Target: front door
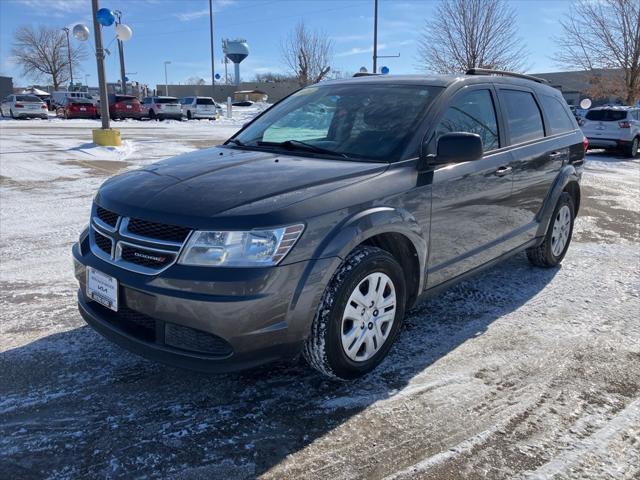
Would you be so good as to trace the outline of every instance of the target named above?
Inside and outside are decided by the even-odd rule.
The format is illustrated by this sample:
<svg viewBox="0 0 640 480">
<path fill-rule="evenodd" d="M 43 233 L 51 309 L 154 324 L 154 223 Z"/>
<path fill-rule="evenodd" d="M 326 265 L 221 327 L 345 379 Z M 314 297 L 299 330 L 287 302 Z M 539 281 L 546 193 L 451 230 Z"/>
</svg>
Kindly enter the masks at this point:
<svg viewBox="0 0 640 480">
<path fill-rule="evenodd" d="M 479 134 L 483 141 L 485 155 L 479 160 L 457 164 L 440 166 L 434 172 L 432 191 L 431 232 L 428 267 L 427 287 L 433 287 L 479 266 L 508 251 L 510 247 L 508 240 L 514 229 L 514 219 L 511 213 L 512 173 L 511 154 L 503 148 L 504 136 L 500 135 L 495 107 L 496 103 L 495 92 L 490 86 L 465 87 L 456 97 L 440 119 L 432 141 L 434 151 L 438 136 L 450 132 L 469 132 Z"/>
</svg>

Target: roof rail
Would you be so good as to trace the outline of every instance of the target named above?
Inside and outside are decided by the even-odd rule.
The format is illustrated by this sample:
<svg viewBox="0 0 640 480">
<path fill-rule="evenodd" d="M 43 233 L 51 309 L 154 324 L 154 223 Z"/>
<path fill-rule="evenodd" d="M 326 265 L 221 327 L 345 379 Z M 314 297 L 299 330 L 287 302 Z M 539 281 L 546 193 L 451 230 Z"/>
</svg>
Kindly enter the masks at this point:
<svg viewBox="0 0 640 480">
<path fill-rule="evenodd" d="M 354 74 L 353 77 L 357 77 L 372 76 L 377 76 L 382 74 L 376 73 L 362 72 L 358 72 Z"/>
<path fill-rule="evenodd" d="M 533 81 L 539 83 L 547 84 L 550 82 L 543 78 L 538 77 L 530 75 L 523 74 L 515 72 L 505 71 L 480 68 L 473 68 L 466 71 L 466 75 L 495 75 L 508 76 L 512 77 L 525 79 Z"/>
</svg>

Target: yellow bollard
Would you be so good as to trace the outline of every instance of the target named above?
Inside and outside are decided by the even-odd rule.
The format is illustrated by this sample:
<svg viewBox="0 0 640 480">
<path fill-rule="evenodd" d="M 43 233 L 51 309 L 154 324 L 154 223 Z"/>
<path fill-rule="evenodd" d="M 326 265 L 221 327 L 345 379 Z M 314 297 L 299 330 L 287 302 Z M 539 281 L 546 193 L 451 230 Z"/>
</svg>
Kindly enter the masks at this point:
<svg viewBox="0 0 640 480">
<path fill-rule="evenodd" d="M 121 137 L 119 129 L 92 129 L 93 138 L 93 142 L 101 146 L 121 146 Z"/>
</svg>

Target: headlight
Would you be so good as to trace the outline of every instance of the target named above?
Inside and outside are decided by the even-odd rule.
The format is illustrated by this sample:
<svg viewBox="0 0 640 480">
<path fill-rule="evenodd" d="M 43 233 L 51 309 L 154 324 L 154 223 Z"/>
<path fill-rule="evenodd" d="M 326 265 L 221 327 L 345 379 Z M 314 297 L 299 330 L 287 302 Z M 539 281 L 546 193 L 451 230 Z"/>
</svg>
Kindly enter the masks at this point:
<svg viewBox="0 0 640 480">
<path fill-rule="evenodd" d="M 236 231 L 194 231 L 186 245 L 178 263 L 185 265 L 236 267 L 270 266 L 277 265 L 289 252 L 303 232 L 304 225 L 300 224 L 286 227 L 264 230 Z"/>
</svg>

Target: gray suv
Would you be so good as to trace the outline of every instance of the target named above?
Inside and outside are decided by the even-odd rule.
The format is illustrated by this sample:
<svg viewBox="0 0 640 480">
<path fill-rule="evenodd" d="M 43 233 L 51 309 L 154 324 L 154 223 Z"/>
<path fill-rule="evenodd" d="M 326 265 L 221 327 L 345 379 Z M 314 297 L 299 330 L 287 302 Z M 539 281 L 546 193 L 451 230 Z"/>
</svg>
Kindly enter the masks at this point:
<svg viewBox="0 0 640 480">
<path fill-rule="evenodd" d="M 85 320 L 105 337 L 138 354 L 167 364 L 205 371 L 230 371 L 303 354 L 309 364 L 328 376 L 351 379 L 370 371 L 386 356 L 400 332 L 405 312 L 420 299 L 523 250 L 536 267 L 558 266 L 569 247 L 574 220 L 580 205 L 580 180 L 587 144 L 561 93 L 535 78 L 500 72 L 475 70 L 456 76 L 364 76 L 305 87 L 258 116 L 223 145 L 182 155 L 111 178 L 97 191 L 89 225 L 73 248 L 80 311 Z"/>
</svg>

